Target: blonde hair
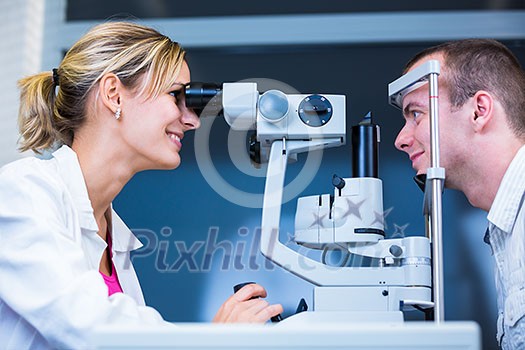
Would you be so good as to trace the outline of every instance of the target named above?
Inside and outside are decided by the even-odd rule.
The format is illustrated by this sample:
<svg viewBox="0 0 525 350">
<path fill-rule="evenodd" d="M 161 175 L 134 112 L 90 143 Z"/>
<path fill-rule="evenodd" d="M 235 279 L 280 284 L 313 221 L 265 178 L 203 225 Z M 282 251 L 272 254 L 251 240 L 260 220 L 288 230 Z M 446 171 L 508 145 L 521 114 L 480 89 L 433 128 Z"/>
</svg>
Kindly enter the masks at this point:
<svg viewBox="0 0 525 350">
<path fill-rule="evenodd" d="M 184 50 L 175 42 L 151 28 L 129 22 L 108 22 L 94 27 L 70 48 L 56 71 L 57 75 L 53 76 L 53 72 L 45 72 L 24 78 L 19 81 L 20 95 L 19 128 L 21 136 L 19 149 L 23 151 L 32 150 L 38 153 L 58 143 L 71 145 L 75 132 L 85 119 L 86 103 L 89 93 L 105 74 L 114 73 L 126 87 L 137 89 L 137 94 L 144 94 L 146 98 L 154 98 L 174 84 L 184 61 Z"/>
</svg>

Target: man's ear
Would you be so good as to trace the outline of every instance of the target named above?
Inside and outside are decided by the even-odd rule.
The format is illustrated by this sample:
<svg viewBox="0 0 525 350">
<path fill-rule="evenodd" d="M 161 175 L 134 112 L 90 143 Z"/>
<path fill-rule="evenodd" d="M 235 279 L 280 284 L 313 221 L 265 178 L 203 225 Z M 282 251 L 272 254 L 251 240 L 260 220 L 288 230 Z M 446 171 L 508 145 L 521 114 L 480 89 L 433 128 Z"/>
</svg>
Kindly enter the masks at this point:
<svg viewBox="0 0 525 350">
<path fill-rule="evenodd" d="M 492 95 L 486 91 L 480 90 L 472 97 L 473 109 L 474 109 L 473 114 L 471 117 L 471 122 L 474 128 L 475 132 L 480 132 L 485 129 L 492 119 L 494 110 L 494 101 Z"/>
<path fill-rule="evenodd" d="M 108 73 L 101 78 L 99 82 L 99 88 L 100 98 L 104 105 L 114 114 L 121 105 L 121 93 L 122 85 L 118 77 L 113 73 Z"/>
</svg>

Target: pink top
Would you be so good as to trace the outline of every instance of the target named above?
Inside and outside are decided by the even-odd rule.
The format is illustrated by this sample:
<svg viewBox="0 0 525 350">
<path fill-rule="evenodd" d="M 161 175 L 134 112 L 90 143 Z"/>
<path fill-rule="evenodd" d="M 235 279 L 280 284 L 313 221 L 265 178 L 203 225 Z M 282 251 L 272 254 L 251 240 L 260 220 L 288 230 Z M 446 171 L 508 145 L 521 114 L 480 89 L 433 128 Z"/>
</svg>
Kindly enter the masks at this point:
<svg viewBox="0 0 525 350">
<path fill-rule="evenodd" d="M 104 279 L 106 286 L 107 284 L 108 290 L 108 296 L 110 296 L 115 293 L 119 292 L 122 293 L 123 291 L 120 285 L 116 271 L 115 267 L 112 261 L 112 243 L 111 234 L 108 234 L 107 237 L 108 249 L 110 253 L 110 258 L 112 266 L 111 271 L 112 269 L 112 273 L 110 277 L 101 272 L 100 273 Z"/>
</svg>

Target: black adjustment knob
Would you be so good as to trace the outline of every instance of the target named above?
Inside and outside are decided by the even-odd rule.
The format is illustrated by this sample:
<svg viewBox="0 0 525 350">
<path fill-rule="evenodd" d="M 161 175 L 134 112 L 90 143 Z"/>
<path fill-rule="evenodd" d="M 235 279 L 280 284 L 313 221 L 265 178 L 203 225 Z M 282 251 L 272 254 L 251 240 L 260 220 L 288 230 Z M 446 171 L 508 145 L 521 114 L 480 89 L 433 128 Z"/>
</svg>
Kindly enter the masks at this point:
<svg viewBox="0 0 525 350">
<path fill-rule="evenodd" d="M 344 188 L 345 187 L 345 183 L 344 179 L 340 177 L 335 174 L 334 174 L 332 179 L 332 183 L 334 187 L 338 188 L 340 190 Z"/>
<path fill-rule="evenodd" d="M 249 156 L 252 163 L 256 168 L 260 168 L 261 164 L 261 148 L 260 143 L 261 142 L 257 141 L 257 136 L 255 132 L 249 136 Z"/>
<path fill-rule="evenodd" d="M 237 293 L 240 289 L 246 285 L 250 284 L 254 284 L 256 282 L 243 282 L 245 283 L 240 283 L 236 285 L 233 287 L 234 293 Z M 253 297 L 255 298 L 250 298 L 253 299 L 258 297 Z"/>
<path fill-rule="evenodd" d="M 233 287 L 234 293 L 238 292 L 241 288 L 249 284 L 253 284 L 256 282 L 243 282 L 245 283 L 240 283 L 236 285 Z M 278 322 L 282 320 L 283 319 L 281 315 L 279 313 L 278 315 L 271 317 L 271 321 L 274 322 Z M 253 297 L 249 300 L 259 298 L 257 297 Z"/>
<path fill-rule="evenodd" d="M 396 245 L 392 245 L 391 247 L 390 245 L 389 252 L 395 257 L 399 257 L 403 254 L 403 250 L 400 246 Z"/>
</svg>

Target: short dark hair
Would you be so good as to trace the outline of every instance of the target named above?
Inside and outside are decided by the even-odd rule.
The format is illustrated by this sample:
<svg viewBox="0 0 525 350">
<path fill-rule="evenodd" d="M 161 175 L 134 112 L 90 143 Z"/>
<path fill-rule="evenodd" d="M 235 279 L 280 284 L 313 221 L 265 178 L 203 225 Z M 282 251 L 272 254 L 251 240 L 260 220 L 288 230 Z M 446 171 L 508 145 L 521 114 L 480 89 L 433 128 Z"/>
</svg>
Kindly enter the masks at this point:
<svg viewBox="0 0 525 350">
<path fill-rule="evenodd" d="M 496 40 L 488 39 L 466 39 L 447 42 L 421 51 L 406 64 L 405 71 L 411 68 L 415 63 L 432 54 L 443 54 L 446 74 L 443 75 L 444 85 L 450 96 L 451 103 L 455 107 L 460 107 L 478 91 L 483 90 L 493 93 L 502 105 L 507 115 L 510 127 L 518 138 L 525 140 L 525 73 L 515 55 L 504 45 Z"/>
</svg>

